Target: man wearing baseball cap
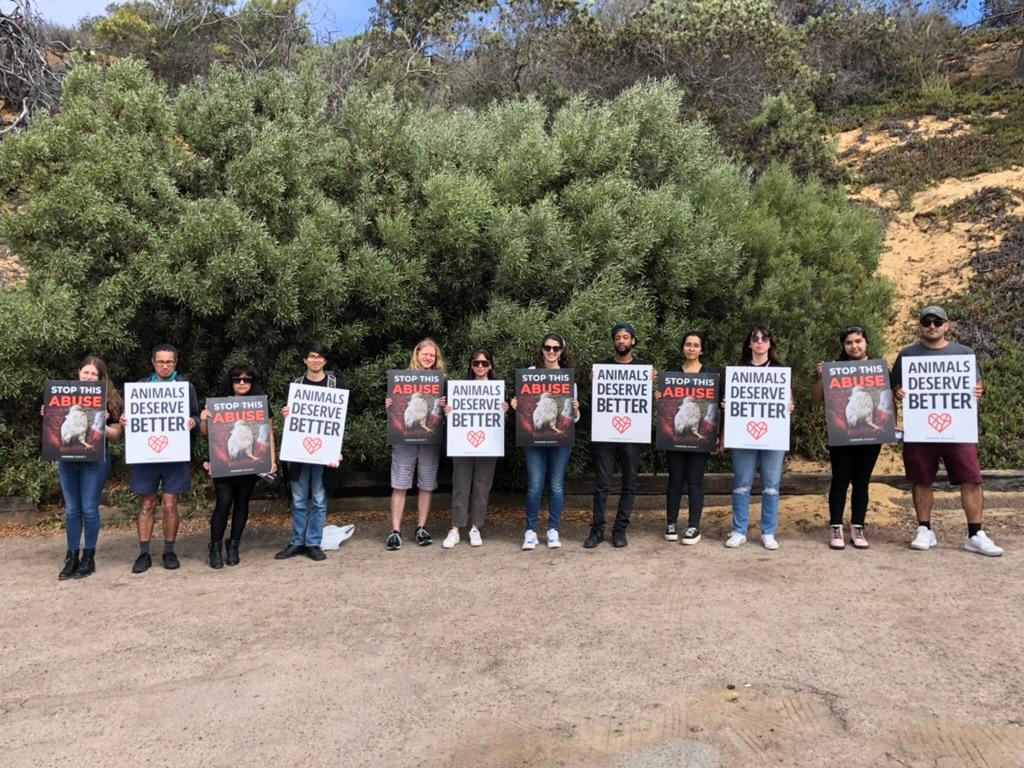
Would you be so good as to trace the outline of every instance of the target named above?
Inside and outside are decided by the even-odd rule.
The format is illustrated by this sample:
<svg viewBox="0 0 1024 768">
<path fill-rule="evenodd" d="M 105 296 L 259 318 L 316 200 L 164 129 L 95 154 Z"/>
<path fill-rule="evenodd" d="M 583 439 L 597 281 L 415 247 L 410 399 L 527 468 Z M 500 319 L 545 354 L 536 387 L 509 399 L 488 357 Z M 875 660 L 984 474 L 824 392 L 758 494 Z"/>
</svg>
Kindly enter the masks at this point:
<svg viewBox="0 0 1024 768">
<path fill-rule="evenodd" d="M 597 546 L 604 540 L 605 510 L 616 463 L 621 467 L 621 486 L 617 512 L 612 531 L 612 546 L 619 548 L 627 546 L 626 529 L 629 524 L 635 495 L 642 445 L 635 443 L 614 443 L 592 442 L 595 468 L 592 523 L 590 532 L 583 545 L 587 550 Z M 630 323 L 618 323 L 612 328 L 611 335 L 615 356 L 599 362 L 602 364 L 645 364 L 633 356 L 633 348 L 637 342 L 635 331 Z"/>
<path fill-rule="evenodd" d="M 913 501 L 918 523 L 917 534 L 909 546 L 915 550 L 926 550 L 938 545 L 935 535 L 931 528 L 931 514 L 934 502 L 933 485 L 940 457 L 946 469 L 950 483 L 961 487 L 961 501 L 967 520 L 967 535 L 964 545 L 964 550 L 993 557 L 1002 555 L 1004 551 L 993 542 L 982 529 L 983 504 L 982 481 L 976 443 L 903 443 L 903 454 L 906 476 L 913 484 Z M 921 341 L 901 351 L 895 362 L 892 373 L 892 384 L 897 399 L 903 400 L 907 394 L 902 385 L 902 364 L 905 357 L 973 355 L 973 349 L 946 338 L 949 327 L 949 316 L 941 306 L 930 305 L 919 313 Z M 984 392 L 984 386 L 979 373 L 974 389 L 974 396 L 980 399 Z"/>
</svg>

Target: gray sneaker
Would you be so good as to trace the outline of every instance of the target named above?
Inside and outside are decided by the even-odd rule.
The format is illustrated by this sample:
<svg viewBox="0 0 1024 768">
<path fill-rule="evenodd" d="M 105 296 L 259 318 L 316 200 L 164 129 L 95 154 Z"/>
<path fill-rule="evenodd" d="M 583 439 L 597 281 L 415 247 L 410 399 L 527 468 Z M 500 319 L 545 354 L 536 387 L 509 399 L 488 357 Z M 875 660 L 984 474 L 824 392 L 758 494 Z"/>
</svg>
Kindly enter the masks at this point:
<svg viewBox="0 0 1024 768">
<path fill-rule="evenodd" d="M 678 540 L 677 528 L 676 524 L 668 524 L 664 536 L 665 540 L 668 541 L 673 542 Z"/>
</svg>

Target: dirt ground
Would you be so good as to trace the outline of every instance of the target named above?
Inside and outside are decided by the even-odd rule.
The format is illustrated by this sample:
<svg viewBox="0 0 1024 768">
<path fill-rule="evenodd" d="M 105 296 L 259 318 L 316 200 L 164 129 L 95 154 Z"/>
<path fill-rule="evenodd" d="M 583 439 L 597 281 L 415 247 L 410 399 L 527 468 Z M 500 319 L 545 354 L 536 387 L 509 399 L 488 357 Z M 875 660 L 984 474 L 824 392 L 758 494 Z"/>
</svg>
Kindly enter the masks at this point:
<svg viewBox="0 0 1024 768">
<path fill-rule="evenodd" d="M 707 510 L 703 542 L 691 548 L 663 542 L 661 512 L 638 512 L 627 549 L 582 550 L 586 512 L 568 514 L 562 550 L 519 551 L 520 512 L 496 513 L 481 548 L 440 549 L 445 515 L 435 516 L 435 545 L 389 553 L 383 548 L 383 511 L 358 522 L 356 536 L 322 562 L 271 559 L 288 535 L 279 520 L 255 520 L 243 543 L 241 566 L 213 572 L 204 562 L 204 521 L 193 520 L 179 541 L 182 570 L 129 574 L 136 547 L 131 529 L 103 529 L 96 575 L 83 581 L 56 581 L 64 545 L 62 532 L 0 539 L 0 649 L 0 753 L 7 768 L 99 764 L 105 766 L 618 766 L 1024 766 L 1024 582 L 1021 565 L 1024 531 L 1011 510 L 993 513 L 988 528 L 1008 554 L 992 560 L 962 551 L 963 517 L 955 508 L 935 513 L 939 548 L 922 554 L 907 549 L 912 524 L 898 498 L 876 487 L 870 550 L 833 552 L 825 546 L 821 498 L 782 498 L 781 550 L 766 552 L 757 538 L 735 551 L 720 546 L 728 525 L 724 506 Z"/>
</svg>

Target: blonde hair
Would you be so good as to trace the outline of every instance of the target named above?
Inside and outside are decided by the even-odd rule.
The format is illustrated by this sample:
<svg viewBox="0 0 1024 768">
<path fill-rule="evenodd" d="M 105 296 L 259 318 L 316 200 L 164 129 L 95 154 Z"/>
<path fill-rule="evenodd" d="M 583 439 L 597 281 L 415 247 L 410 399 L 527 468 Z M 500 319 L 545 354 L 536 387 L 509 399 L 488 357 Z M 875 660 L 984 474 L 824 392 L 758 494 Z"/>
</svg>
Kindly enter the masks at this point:
<svg viewBox="0 0 1024 768">
<path fill-rule="evenodd" d="M 415 347 L 410 358 L 409 369 L 414 371 L 425 370 L 418 362 L 418 354 L 420 350 L 427 346 L 431 346 L 435 349 L 436 357 L 434 366 L 431 370 L 442 372 L 446 372 L 446 366 L 439 345 L 431 338 L 427 337 L 420 341 Z"/>
</svg>

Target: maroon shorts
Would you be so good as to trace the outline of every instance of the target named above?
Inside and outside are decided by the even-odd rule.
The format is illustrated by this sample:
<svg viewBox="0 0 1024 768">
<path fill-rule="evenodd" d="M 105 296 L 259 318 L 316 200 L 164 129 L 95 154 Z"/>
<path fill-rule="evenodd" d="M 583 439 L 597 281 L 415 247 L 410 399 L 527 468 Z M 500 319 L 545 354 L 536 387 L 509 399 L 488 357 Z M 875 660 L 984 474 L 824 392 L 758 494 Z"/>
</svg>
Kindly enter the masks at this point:
<svg viewBox="0 0 1024 768">
<path fill-rule="evenodd" d="M 950 484 L 982 484 L 982 479 L 976 444 L 934 443 L 903 443 L 903 456 L 906 478 L 915 484 L 931 486 L 934 482 L 938 468 L 938 464 L 940 457 L 946 469 Z"/>
</svg>

